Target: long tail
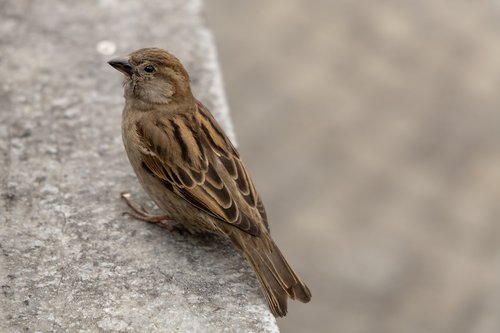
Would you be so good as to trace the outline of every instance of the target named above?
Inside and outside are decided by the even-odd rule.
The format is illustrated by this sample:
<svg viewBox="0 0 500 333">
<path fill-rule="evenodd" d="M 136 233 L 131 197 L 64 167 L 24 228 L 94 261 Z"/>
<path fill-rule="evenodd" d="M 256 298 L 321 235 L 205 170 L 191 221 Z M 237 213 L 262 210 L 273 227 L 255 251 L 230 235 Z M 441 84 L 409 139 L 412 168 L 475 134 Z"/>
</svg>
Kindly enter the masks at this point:
<svg viewBox="0 0 500 333">
<path fill-rule="evenodd" d="M 298 300 L 305 303 L 309 302 L 311 298 L 311 292 L 289 265 L 279 249 L 266 231 L 259 236 L 255 237 L 242 232 L 236 232 L 229 236 L 233 242 L 243 251 L 253 267 L 255 271 L 265 295 L 270 309 L 275 316 L 284 317 L 287 312 L 287 301 L 288 297 L 294 300 Z"/>
</svg>

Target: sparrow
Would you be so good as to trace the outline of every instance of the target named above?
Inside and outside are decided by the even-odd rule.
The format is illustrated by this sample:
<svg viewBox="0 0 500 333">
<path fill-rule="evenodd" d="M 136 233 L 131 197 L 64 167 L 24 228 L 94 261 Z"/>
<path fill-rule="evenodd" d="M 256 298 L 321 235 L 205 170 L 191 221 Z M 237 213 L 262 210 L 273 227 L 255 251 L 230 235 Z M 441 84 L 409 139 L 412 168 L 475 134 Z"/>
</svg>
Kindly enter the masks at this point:
<svg viewBox="0 0 500 333">
<path fill-rule="evenodd" d="M 166 215 L 153 215 L 131 201 L 129 193 L 121 194 L 131 209 L 130 215 L 142 220 L 157 223 L 172 230 L 176 223 L 193 230 L 206 231 L 222 235 L 230 239 L 237 249 L 241 250 L 255 271 L 270 309 L 275 316 L 286 316 L 288 298 L 308 303 L 311 298 L 310 290 L 292 269 L 271 237 L 265 208 L 246 167 L 238 152 L 207 108 L 193 96 L 187 71 L 175 56 L 160 48 L 144 48 L 130 53 L 127 57 L 113 59 L 107 63 L 125 75 L 123 80 L 125 103 L 122 115 L 122 138 L 128 158 L 143 188 Z"/>
</svg>

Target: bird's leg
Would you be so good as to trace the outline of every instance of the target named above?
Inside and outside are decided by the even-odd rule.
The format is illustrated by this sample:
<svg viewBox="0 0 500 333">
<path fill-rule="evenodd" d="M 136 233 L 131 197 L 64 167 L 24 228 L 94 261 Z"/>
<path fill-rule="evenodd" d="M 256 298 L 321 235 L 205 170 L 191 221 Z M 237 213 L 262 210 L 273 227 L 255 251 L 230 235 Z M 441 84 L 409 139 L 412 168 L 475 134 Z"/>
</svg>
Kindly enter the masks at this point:
<svg viewBox="0 0 500 333">
<path fill-rule="evenodd" d="M 176 225 L 172 218 L 167 215 L 155 215 L 150 213 L 142 206 L 138 206 L 132 201 L 130 197 L 131 197 L 129 192 L 122 192 L 121 197 L 132 211 L 123 213 L 131 216 L 139 220 L 157 224 L 158 225 L 169 230 L 169 231 L 173 231 L 177 229 Z"/>
</svg>

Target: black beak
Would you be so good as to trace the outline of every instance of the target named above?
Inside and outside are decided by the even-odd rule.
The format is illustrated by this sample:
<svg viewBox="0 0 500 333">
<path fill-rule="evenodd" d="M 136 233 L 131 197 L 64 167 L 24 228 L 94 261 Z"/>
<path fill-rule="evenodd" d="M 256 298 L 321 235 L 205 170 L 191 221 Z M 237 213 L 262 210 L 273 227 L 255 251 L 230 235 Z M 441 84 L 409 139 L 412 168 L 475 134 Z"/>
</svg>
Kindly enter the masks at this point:
<svg viewBox="0 0 500 333">
<path fill-rule="evenodd" d="M 108 61 L 108 64 L 126 75 L 131 76 L 132 74 L 133 68 L 131 64 L 129 62 L 127 58 L 118 58 Z"/>
</svg>

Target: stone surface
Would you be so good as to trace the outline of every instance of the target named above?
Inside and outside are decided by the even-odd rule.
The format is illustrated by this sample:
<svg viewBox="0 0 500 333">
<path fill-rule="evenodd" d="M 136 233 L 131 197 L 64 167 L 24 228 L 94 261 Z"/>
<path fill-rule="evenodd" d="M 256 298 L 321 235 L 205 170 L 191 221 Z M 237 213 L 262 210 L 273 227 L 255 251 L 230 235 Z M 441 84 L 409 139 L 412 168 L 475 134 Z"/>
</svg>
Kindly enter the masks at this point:
<svg viewBox="0 0 500 333">
<path fill-rule="evenodd" d="M 123 102 L 120 76 L 105 62 L 115 54 L 124 54 L 136 48 L 153 45 L 171 50 L 184 62 L 192 76 L 195 94 L 212 109 L 225 128 L 232 133 L 212 40 L 201 19 L 201 3 L 195 0 L 155 1 L 23 1 L 0 1 L 0 71 L 2 75 L 0 90 L 0 295 L 0 332 L 277 332 L 276 322 L 268 310 L 253 273 L 240 254 L 228 243 L 210 235 L 193 236 L 174 233 L 121 215 L 127 208 L 118 196 L 121 191 L 130 190 L 138 202 L 150 202 L 140 188 L 123 151 L 120 134 L 120 119 Z"/>
</svg>

